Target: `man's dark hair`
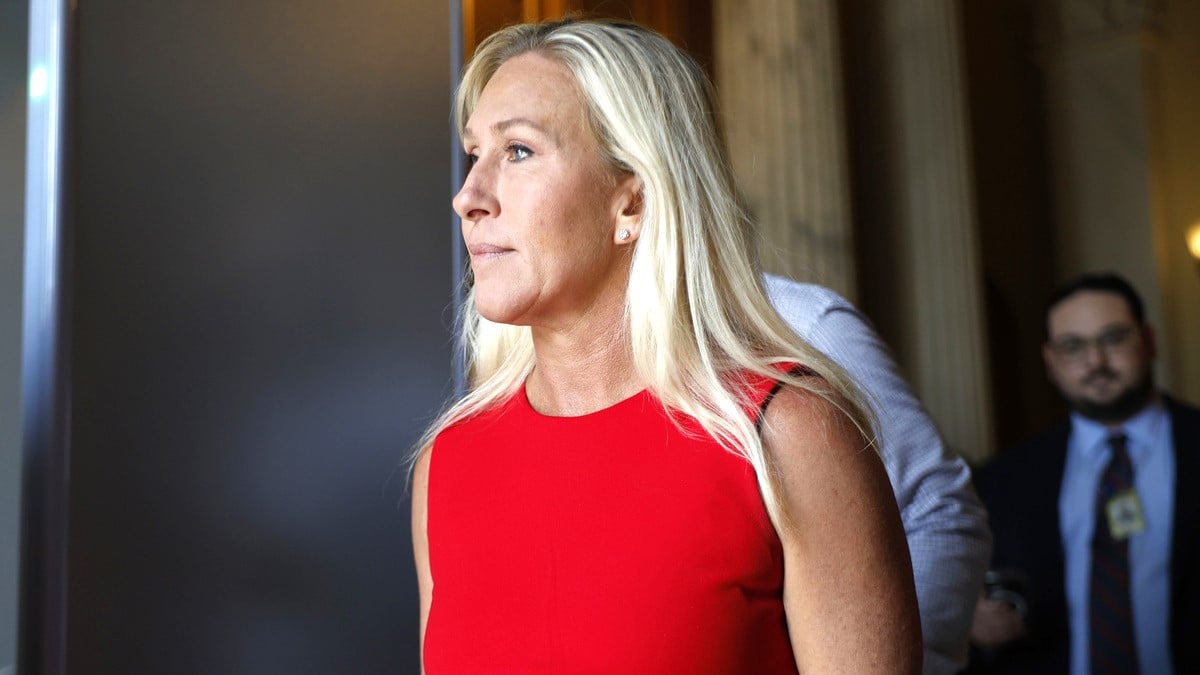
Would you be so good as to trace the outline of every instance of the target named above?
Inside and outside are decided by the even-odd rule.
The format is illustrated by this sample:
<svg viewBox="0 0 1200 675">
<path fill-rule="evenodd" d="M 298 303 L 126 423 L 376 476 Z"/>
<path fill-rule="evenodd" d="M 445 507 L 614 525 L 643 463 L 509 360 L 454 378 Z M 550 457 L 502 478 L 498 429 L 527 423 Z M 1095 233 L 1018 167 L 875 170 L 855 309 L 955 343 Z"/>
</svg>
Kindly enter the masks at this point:
<svg viewBox="0 0 1200 675">
<path fill-rule="evenodd" d="M 1110 272 L 1086 273 L 1073 278 L 1061 285 L 1051 297 L 1046 307 L 1044 325 L 1044 333 L 1049 339 L 1049 314 L 1059 303 L 1079 292 L 1087 291 L 1112 293 L 1124 299 L 1134 319 L 1139 325 L 1144 323 L 1144 307 L 1139 294 L 1127 280 L 1118 274 Z"/>
</svg>

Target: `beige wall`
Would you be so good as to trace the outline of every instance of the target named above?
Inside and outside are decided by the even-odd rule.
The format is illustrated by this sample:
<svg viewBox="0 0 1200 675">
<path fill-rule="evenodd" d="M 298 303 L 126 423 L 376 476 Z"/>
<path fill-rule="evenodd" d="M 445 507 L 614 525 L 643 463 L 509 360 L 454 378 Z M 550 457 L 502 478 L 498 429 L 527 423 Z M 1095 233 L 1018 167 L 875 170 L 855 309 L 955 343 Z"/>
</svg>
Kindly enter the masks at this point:
<svg viewBox="0 0 1200 675">
<path fill-rule="evenodd" d="M 1161 295 L 1162 317 L 1159 332 L 1164 368 L 1162 378 L 1164 385 L 1183 398 L 1200 404 L 1200 264 L 1188 256 L 1184 244 L 1184 232 L 1189 225 L 1200 222 L 1200 3 L 1190 0 L 1169 0 L 1166 4 L 1161 40 L 1157 50 L 1157 66 L 1148 72 L 1151 140 L 1151 171 L 1150 178 L 1154 249 Z"/>
<path fill-rule="evenodd" d="M 1162 315 L 1153 253 L 1150 214 L 1148 115 L 1145 104 L 1145 64 L 1152 56 L 1140 31 L 1096 40 L 1072 43 L 1060 48 L 1047 65 L 1048 110 L 1053 151 L 1054 199 L 1057 215 L 1057 267 L 1060 278 L 1091 270 L 1117 270 L 1126 276 L 1144 294 L 1150 316 L 1156 320 Z"/>
</svg>

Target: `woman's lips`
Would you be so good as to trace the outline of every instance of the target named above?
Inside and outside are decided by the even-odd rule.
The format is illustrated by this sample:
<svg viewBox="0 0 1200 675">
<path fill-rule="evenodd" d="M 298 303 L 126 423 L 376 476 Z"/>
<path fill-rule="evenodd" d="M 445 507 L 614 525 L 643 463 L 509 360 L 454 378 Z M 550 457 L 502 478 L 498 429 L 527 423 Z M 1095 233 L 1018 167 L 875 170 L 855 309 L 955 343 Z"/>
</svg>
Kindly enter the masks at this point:
<svg viewBox="0 0 1200 675">
<path fill-rule="evenodd" d="M 473 260 L 487 260 L 496 258 L 508 253 L 512 252 L 513 249 L 503 247 L 491 244 L 484 243 L 482 244 L 475 244 L 468 246 L 468 250 Z"/>
</svg>

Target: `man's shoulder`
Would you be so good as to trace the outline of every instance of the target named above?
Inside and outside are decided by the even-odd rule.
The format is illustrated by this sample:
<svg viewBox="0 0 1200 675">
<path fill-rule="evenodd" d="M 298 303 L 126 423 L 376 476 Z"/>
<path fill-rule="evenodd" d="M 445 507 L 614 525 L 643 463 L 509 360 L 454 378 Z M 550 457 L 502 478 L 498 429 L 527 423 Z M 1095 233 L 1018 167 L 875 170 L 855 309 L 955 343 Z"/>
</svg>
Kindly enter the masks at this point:
<svg viewBox="0 0 1200 675">
<path fill-rule="evenodd" d="M 976 470 L 977 483 L 1002 482 L 1014 476 L 1020 478 L 1041 467 L 1059 464 L 1065 456 L 1070 427 L 1065 421 L 1055 425 L 1038 435 L 1009 446 L 996 457 Z"/>
<path fill-rule="evenodd" d="M 824 328 L 831 316 L 854 317 L 853 321 L 840 328 L 841 332 L 861 330 L 860 324 L 865 327 L 866 323 L 852 303 L 832 289 L 816 284 L 796 281 L 792 279 L 769 274 L 763 274 L 764 288 L 772 305 L 796 333 L 810 340 Z"/>
<path fill-rule="evenodd" d="M 1010 450 L 1014 452 L 1030 452 L 1050 446 L 1065 446 L 1070 433 L 1070 422 L 1066 418 L 1055 423 L 1039 434 L 1012 445 Z"/>
<path fill-rule="evenodd" d="M 1200 424 L 1200 408 L 1194 406 L 1173 396 L 1164 393 L 1163 398 L 1166 404 L 1167 409 L 1173 420 L 1184 420 L 1196 424 Z"/>
<path fill-rule="evenodd" d="M 974 477 L 975 487 L 980 498 L 989 510 L 994 534 L 1000 539 L 999 531 L 1010 533 L 1026 526 L 1025 519 L 1041 517 L 1038 512 L 1055 508 L 1054 503 L 1060 487 L 1065 460 L 1069 424 L 1061 423 L 1039 435 L 1008 447 L 995 458 L 975 470 Z"/>
<path fill-rule="evenodd" d="M 771 274 L 764 274 L 763 278 L 765 290 L 775 306 L 796 310 L 803 308 L 813 315 L 817 315 L 835 308 L 853 308 L 852 304 L 834 290 L 817 284 L 797 281 L 792 279 Z"/>
<path fill-rule="evenodd" d="M 1177 470 L 1183 474 L 1196 475 L 1200 472 L 1200 409 L 1185 402 L 1164 394 L 1163 397 L 1171 422 L 1173 440 L 1176 454 Z"/>
</svg>

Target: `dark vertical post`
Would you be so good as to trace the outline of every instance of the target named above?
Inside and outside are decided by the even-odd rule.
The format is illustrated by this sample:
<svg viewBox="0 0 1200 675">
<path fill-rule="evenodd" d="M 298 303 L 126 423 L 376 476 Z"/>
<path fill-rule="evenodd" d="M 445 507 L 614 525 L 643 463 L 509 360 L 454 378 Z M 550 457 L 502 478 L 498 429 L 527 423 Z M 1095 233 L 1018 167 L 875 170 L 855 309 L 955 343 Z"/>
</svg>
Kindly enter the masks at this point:
<svg viewBox="0 0 1200 675">
<path fill-rule="evenodd" d="M 466 290 L 464 285 L 466 261 L 463 243 L 461 237 L 459 220 L 455 214 L 451 213 L 452 288 L 454 289 L 453 302 L 455 320 L 460 316 Z M 451 82 L 457 83 L 464 65 L 463 6 L 462 1 L 452 1 L 450 5 L 450 48 Z M 465 159 L 457 129 L 452 128 L 451 139 L 451 184 L 457 188 L 465 177 L 466 172 Z M 461 345 L 456 342 L 454 346 L 453 372 L 454 376 L 454 397 L 464 395 L 467 386 L 465 356 L 462 351 Z M 452 88 L 451 98 L 455 93 Z"/>
<path fill-rule="evenodd" d="M 21 674 L 58 675 L 65 673 L 66 608 L 70 443 L 69 428 L 70 368 L 68 346 L 71 281 L 69 271 L 71 229 L 69 116 L 70 62 L 73 15 L 68 0 L 33 0 L 30 7 L 29 98 L 28 114 L 22 387 L 23 409 L 23 481 L 21 586 L 17 669 Z"/>
</svg>

